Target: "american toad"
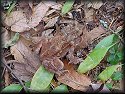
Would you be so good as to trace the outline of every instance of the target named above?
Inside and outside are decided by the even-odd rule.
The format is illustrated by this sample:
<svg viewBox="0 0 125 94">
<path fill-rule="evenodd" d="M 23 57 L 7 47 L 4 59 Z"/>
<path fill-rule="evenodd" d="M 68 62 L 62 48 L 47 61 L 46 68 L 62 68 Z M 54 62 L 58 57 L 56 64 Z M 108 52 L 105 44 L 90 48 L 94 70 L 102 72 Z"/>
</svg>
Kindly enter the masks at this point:
<svg viewBox="0 0 125 94">
<path fill-rule="evenodd" d="M 58 30 L 59 31 L 54 34 L 54 37 L 53 37 L 49 39 L 44 37 L 43 36 L 40 42 L 38 44 L 36 50 L 36 52 L 40 54 L 40 60 L 42 61 L 42 65 L 50 71 L 58 74 L 59 73 L 63 70 L 64 65 L 62 61 L 60 59 L 64 57 L 65 55 L 69 59 L 70 63 L 74 63 L 76 64 L 80 62 L 81 60 L 81 58 L 79 58 L 73 55 L 74 51 L 74 50 L 77 46 L 78 49 L 80 46 L 84 46 L 84 48 L 87 44 L 87 43 L 84 38 L 86 37 L 84 36 L 86 31 L 85 32 L 85 28 L 84 26 L 79 24 L 78 27 L 76 23 L 73 23 L 72 25 L 72 21 L 70 24 L 70 20 L 69 23 L 69 25 L 65 26 L 65 28 Z"/>
</svg>

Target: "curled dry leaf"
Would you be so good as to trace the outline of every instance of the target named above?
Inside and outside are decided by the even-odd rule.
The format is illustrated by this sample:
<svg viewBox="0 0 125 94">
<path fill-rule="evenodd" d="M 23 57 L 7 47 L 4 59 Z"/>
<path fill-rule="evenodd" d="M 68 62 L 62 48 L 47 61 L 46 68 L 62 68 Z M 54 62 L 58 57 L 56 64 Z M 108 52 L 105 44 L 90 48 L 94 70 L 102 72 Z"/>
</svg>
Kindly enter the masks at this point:
<svg viewBox="0 0 125 94">
<path fill-rule="evenodd" d="M 69 71 L 64 74 L 62 74 L 62 75 L 57 77 L 57 79 L 58 81 L 71 87 L 74 89 L 82 91 L 86 91 L 89 87 L 89 86 L 91 83 L 91 82 L 90 78 L 83 74 L 80 74 L 75 71 L 73 67 L 74 66 L 67 63 L 69 62 L 65 61 L 64 62 L 64 68 Z"/>
</svg>

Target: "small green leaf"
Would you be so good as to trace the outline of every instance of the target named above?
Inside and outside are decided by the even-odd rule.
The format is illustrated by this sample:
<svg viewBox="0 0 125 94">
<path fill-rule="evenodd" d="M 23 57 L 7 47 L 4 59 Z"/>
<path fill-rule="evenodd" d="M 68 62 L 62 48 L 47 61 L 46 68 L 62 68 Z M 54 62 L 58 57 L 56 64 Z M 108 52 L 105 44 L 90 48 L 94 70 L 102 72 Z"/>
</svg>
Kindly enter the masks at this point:
<svg viewBox="0 0 125 94">
<path fill-rule="evenodd" d="M 113 85 L 112 83 L 107 83 L 105 84 L 108 89 L 112 89 Z"/>
<path fill-rule="evenodd" d="M 108 67 L 99 74 L 98 78 L 104 82 L 105 81 L 109 79 L 116 70 L 117 68 L 121 66 L 122 65 L 113 65 Z"/>
<path fill-rule="evenodd" d="M 46 91 L 46 89 L 49 85 L 50 84 L 52 79 L 53 79 L 54 74 L 48 71 L 42 66 L 41 65 L 34 75 L 32 79 L 30 87 L 32 91 L 33 91 L 43 92 L 45 89 Z"/>
<path fill-rule="evenodd" d="M 114 73 L 111 78 L 113 79 L 111 80 L 121 80 L 123 78 L 123 74 L 120 72 L 118 71 Z"/>
<path fill-rule="evenodd" d="M 18 93 L 22 90 L 22 86 L 18 84 L 10 84 L 10 85 L 4 88 L 1 92 L 4 93 L 8 93 L 6 92 L 11 93 L 13 92 L 13 93 L 16 92 L 14 93 Z"/>
<path fill-rule="evenodd" d="M 15 33 L 14 37 L 8 41 L 8 43 L 4 45 L 4 48 L 8 48 L 9 46 L 13 46 L 19 39 L 19 33 Z"/>
<path fill-rule="evenodd" d="M 13 3 L 12 4 L 7 11 L 7 15 L 9 15 L 11 11 L 12 11 L 16 4 L 16 0 L 13 0 Z"/>
<path fill-rule="evenodd" d="M 30 88 L 31 81 L 27 81 L 26 83 L 25 81 L 25 86 L 28 88 Z"/>
<path fill-rule="evenodd" d="M 63 85 L 58 86 L 53 90 L 50 92 L 55 93 L 64 93 L 68 92 L 68 89 L 66 85 L 62 84 Z"/>
<path fill-rule="evenodd" d="M 110 64 L 114 65 L 119 63 L 119 57 L 118 56 L 114 54 L 110 54 L 107 59 L 107 60 Z"/>
<path fill-rule="evenodd" d="M 105 47 L 101 48 L 95 49 L 87 56 L 87 58 L 81 63 L 80 64 L 77 71 L 81 73 L 84 73 L 92 69 L 97 66 L 104 57 L 109 48 L 110 47 Z"/>
<path fill-rule="evenodd" d="M 65 4 L 63 6 L 61 11 L 62 15 L 63 15 L 69 12 L 71 9 L 75 1 L 76 0 L 66 0 Z"/>
<path fill-rule="evenodd" d="M 102 40 L 96 45 L 95 49 L 104 47 L 108 47 L 112 45 L 114 41 L 115 34 L 111 34 L 113 35 L 110 35 L 106 37 Z"/>
</svg>

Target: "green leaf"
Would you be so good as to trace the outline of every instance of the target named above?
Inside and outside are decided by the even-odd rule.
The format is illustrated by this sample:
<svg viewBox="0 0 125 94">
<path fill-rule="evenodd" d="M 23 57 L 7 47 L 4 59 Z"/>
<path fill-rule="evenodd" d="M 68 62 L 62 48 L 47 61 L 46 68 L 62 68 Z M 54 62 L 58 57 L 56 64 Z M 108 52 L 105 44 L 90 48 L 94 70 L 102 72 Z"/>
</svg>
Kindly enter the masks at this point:
<svg viewBox="0 0 125 94">
<path fill-rule="evenodd" d="M 115 34 L 111 34 L 113 35 L 110 35 L 106 37 L 102 40 L 96 45 L 95 49 L 104 47 L 108 47 L 112 45 L 114 41 Z"/>
<path fill-rule="evenodd" d="M 113 79 L 111 80 L 121 80 L 123 78 L 123 74 L 119 71 L 118 71 L 114 73 L 111 78 Z"/>
<path fill-rule="evenodd" d="M 79 66 L 77 71 L 81 73 L 84 73 L 92 69 L 97 66 L 104 57 L 109 48 L 110 47 L 104 47 L 106 48 L 102 48 L 94 49 L 87 57 Z"/>
<path fill-rule="evenodd" d="M 16 5 L 16 0 L 13 0 L 13 3 L 12 4 L 7 11 L 7 15 L 11 14 L 10 13 Z"/>
<path fill-rule="evenodd" d="M 104 82 L 105 81 L 109 79 L 116 70 L 117 68 L 121 66 L 122 65 L 113 65 L 108 67 L 99 74 L 98 78 Z"/>
<path fill-rule="evenodd" d="M 34 75 L 32 79 L 30 87 L 32 91 L 36 91 L 41 92 L 45 90 L 46 90 L 46 89 L 49 85 L 50 84 L 52 79 L 53 79 L 54 74 L 48 71 L 42 66 L 41 65 Z"/>
<path fill-rule="evenodd" d="M 14 93 L 19 93 L 22 89 L 23 87 L 21 85 L 17 84 L 10 84 L 10 85 L 4 88 L 1 92 L 4 93 L 8 93 L 6 92 L 10 93 L 14 92 L 12 93 L 16 92 Z"/>
<path fill-rule="evenodd" d="M 69 12 L 71 9 L 75 1 L 76 0 L 66 0 L 66 1 L 62 8 L 61 13 L 63 15 Z"/>
<path fill-rule="evenodd" d="M 119 63 L 119 57 L 118 56 L 114 54 L 110 54 L 107 58 L 107 60 L 110 64 L 114 65 Z"/>
<path fill-rule="evenodd" d="M 61 92 L 66 93 L 68 92 L 68 89 L 66 85 L 62 84 L 63 85 L 58 86 L 53 90 L 50 92 L 55 93 L 63 93 Z"/>
<path fill-rule="evenodd" d="M 113 85 L 112 83 L 107 83 L 105 84 L 108 89 L 112 89 Z"/>
<path fill-rule="evenodd" d="M 13 46 L 19 39 L 19 33 L 15 33 L 15 34 L 12 39 L 9 40 L 8 43 L 7 42 L 4 46 L 4 48 L 8 48 L 9 46 Z"/>
<path fill-rule="evenodd" d="M 114 44 L 114 37 L 116 40 L 117 38 L 118 37 L 115 38 L 115 34 L 111 34 L 113 35 L 110 35 L 106 37 L 98 43 L 91 53 L 87 56 L 87 57 L 79 66 L 77 71 L 81 73 L 84 73 L 96 67 L 104 57 L 107 52 L 109 49 L 110 48 L 116 44 L 115 42 Z"/>
<path fill-rule="evenodd" d="M 29 88 L 30 88 L 31 81 L 27 81 L 26 83 L 25 81 L 25 86 Z"/>
</svg>

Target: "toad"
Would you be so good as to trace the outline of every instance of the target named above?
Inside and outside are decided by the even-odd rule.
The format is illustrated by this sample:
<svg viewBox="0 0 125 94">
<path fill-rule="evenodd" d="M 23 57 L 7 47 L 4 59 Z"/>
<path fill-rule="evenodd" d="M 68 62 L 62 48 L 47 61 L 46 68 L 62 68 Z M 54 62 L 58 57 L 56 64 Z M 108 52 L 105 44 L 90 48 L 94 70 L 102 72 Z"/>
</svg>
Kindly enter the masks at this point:
<svg viewBox="0 0 125 94">
<path fill-rule="evenodd" d="M 35 51 L 38 53 L 39 53 L 40 59 L 42 63 L 43 66 L 48 70 L 54 73 L 59 74 L 62 72 L 64 65 L 62 61 L 61 62 L 61 57 L 62 59 L 65 55 L 68 59 L 70 64 L 71 63 L 76 64 L 80 62 L 82 59 L 78 57 L 74 56 L 74 50 L 77 48 L 79 48 L 87 46 L 87 42 L 85 36 L 87 31 L 85 30 L 85 26 L 78 24 L 78 26 L 75 22 L 75 24 L 70 23 L 69 25 L 65 26 L 66 27 L 62 29 L 58 29 L 58 30 L 54 35 L 54 37 L 50 38 L 42 37 L 40 42 L 39 42 Z"/>
</svg>

